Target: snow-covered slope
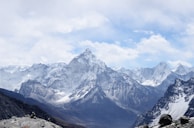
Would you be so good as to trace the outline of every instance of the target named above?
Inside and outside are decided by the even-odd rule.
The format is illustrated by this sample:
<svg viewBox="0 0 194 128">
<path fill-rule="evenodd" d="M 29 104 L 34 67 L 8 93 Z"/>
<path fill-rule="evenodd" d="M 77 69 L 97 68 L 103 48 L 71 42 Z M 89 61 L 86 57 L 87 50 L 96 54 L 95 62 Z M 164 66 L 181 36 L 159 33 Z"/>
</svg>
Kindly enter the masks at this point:
<svg viewBox="0 0 194 128">
<path fill-rule="evenodd" d="M 115 126 L 121 122 L 126 125 L 130 125 L 131 122 L 126 121 L 130 119 L 132 122 L 136 117 L 136 115 L 151 108 L 160 96 L 156 88 L 143 86 L 126 74 L 115 71 L 107 66 L 93 55 L 91 51 L 87 50 L 75 58 L 68 64 L 56 64 L 52 65 L 36 64 L 27 69 L 23 72 L 30 76 L 29 79 L 22 83 L 20 88 L 19 93 L 27 97 L 33 98 L 41 102 L 53 105 L 65 110 L 60 113 L 62 117 L 66 118 L 64 113 L 67 111 L 69 113 L 65 115 L 71 116 L 80 115 L 75 113 L 75 111 L 79 111 L 83 115 L 88 115 L 84 117 L 82 116 L 75 117 L 84 120 L 86 124 L 89 116 L 87 111 L 80 106 L 87 106 L 89 110 L 94 111 L 98 108 L 96 106 L 102 109 L 98 112 L 104 111 L 100 115 L 96 116 L 96 114 L 90 115 L 90 117 L 96 125 L 95 121 L 100 119 L 104 119 L 104 126 L 108 125 L 108 119 L 115 123 Z M 123 121 L 113 118 L 112 114 L 117 115 L 124 116 L 125 124 Z M 115 111 L 106 111 L 108 106 L 111 108 L 115 108 Z M 23 74 L 22 78 L 26 76 Z M 105 123 L 107 120 L 107 124 Z"/>
<path fill-rule="evenodd" d="M 27 97 L 33 98 L 43 103 L 51 104 L 51 105 L 59 107 L 63 112 L 68 111 L 67 115 L 74 116 L 76 115 L 75 111 L 82 106 L 88 105 L 91 110 L 94 110 L 96 104 L 101 105 L 100 108 L 106 110 L 106 106 L 105 101 L 109 103 L 110 107 L 115 107 L 117 111 L 111 111 L 117 113 L 124 111 L 127 113 L 127 115 L 133 119 L 137 116 L 136 115 L 146 111 L 152 107 L 157 101 L 161 96 L 165 90 L 168 86 L 164 82 L 169 83 L 179 76 L 184 79 L 189 78 L 192 74 L 189 69 L 185 74 L 177 74 L 183 70 L 181 69 L 173 72 L 166 63 L 161 63 L 155 67 L 151 68 L 145 68 L 134 70 L 128 70 L 116 71 L 105 65 L 105 63 L 96 58 L 91 51 L 88 49 L 81 54 L 74 58 L 69 64 L 60 63 L 45 65 L 47 64 L 35 64 L 30 67 L 20 68 L 16 67 L 6 68 L 1 68 L 0 71 L 1 78 L 0 82 L 0 86 L 4 88 L 12 90 L 19 89 L 19 93 Z M 79 112 L 85 114 L 86 110 L 80 109 Z M 104 118 L 104 114 L 98 117 L 103 118 L 108 122 L 108 118 Z M 117 124 L 118 120 L 111 120 Z M 109 115 L 105 110 L 103 113 Z M 85 122 L 87 117 L 83 117 Z M 61 116 L 65 116 L 64 115 L 61 111 Z M 96 119 L 95 115 L 92 116 Z M 151 87 L 151 85 L 155 87 Z M 150 86 L 143 86 L 148 85 Z"/>
<path fill-rule="evenodd" d="M 156 66 L 152 68 L 140 68 L 132 70 L 122 68 L 122 69 L 118 71 L 126 74 L 130 76 L 135 80 L 142 85 L 149 86 L 157 87 L 161 85 L 163 81 L 169 79 L 168 76 L 171 76 L 175 74 L 180 77 L 178 77 L 179 79 L 182 76 L 187 75 L 191 72 L 193 72 L 194 70 L 193 68 L 188 67 L 181 64 L 177 65 L 177 67 L 175 68 L 170 67 L 167 63 L 163 62 L 161 62 Z M 191 75 L 190 79 L 192 77 Z M 171 82 L 170 84 L 172 84 Z"/>
<path fill-rule="evenodd" d="M 156 66 L 152 68 L 138 68 L 140 69 L 130 70 L 122 69 L 119 71 L 127 74 L 137 81 L 138 82 L 143 85 L 148 86 L 156 86 L 160 85 L 160 84 L 171 72 L 171 70 L 168 64 L 164 62 L 159 63 L 157 66 Z"/>
<path fill-rule="evenodd" d="M 181 75 L 184 75 L 191 71 L 194 71 L 188 67 L 185 66 L 181 64 L 179 64 L 175 70 L 174 72 Z"/>
<path fill-rule="evenodd" d="M 118 106 L 117 104 L 107 97 L 100 86 L 92 86 L 94 87 L 89 87 L 90 89 L 83 92 L 83 91 L 76 90 L 78 92 L 71 96 L 74 97 L 80 97 L 76 99 L 75 99 L 70 102 L 64 105 L 66 110 L 70 107 L 73 114 L 77 114 L 75 115 L 80 118 L 85 122 L 86 126 L 87 127 L 94 128 L 98 127 L 103 128 L 116 128 L 121 127 L 123 128 L 131 126 L 132 122 L 134 122 L 136 115 L 133 111 L 126 110 Z M 85 94 L 80 96 L 80 94 Z"/>
<path fill-rule="evenodd" d="M 56 101 L 56 104 L 69 102 L 79 97 L 83 98 L 85 94 L 86 94 L 91 90 L 90 85 L 95 86 L 97 85 L 100 86 L 107 97 L 117 103 L 121 107 L 132 109 L 136 109 L 138 111 L 144 111 L 153 105 L 153 104 L 157 99 L 160 95 L 155 96 L 155 101 L 152 96 L 158 93 L 156 89 L 149 87 L 145 87 L 141 85 L 126 74 L 115 71 L 108 67 L 94 56 L 91 51 L 87 49 L 86 51 L 75 58 L 67 65 L 63 65 L 51 66 L 40 64 L 34 65 L 25 71 L 26 73 L 28 70 L 28 76 L 30 73 L 31 80 L 23 83 L 19 92 L 24 95 L 28 97 L 34 98 L 38 100 L 47 101 L 51 102 L 52 101 Z M 80 90 L 79 96 L 74 94 L 76 90 Z M 146 104 L 145 109 L 140 109 L 142 104 Z M 144 98 L 141 97 L 144 96 Z"/>
<path fill-rule="evenodd" d="M 148 124 L 153 125 L 157 124 L 161 115 L 164 114 L 169 114 L 173 117 L 172 118 L 176 120 L 185 114 L 187 114 L 186 113 L 190 107 L 190 105 L 189 105 L 194 96 L 194 78 L 191 78 L 191 79 L 187 81 L 183 81 L 179 79 L 176 79 L 175 83 L 169 87 L 164 95 L 153 108 L 152 110 L 148 112 L 144 115 L 140 116 L 136 123 L 136 125 L 144 124 L 144 123 Z"/>
</svg>

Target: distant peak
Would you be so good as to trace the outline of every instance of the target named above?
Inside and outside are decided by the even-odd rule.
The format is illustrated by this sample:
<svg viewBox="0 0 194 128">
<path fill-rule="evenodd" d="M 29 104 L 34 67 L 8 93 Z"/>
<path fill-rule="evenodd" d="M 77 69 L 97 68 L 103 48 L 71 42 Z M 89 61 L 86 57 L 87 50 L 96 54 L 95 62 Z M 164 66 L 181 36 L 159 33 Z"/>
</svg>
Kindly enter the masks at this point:
<svg viewBox="0 0 194 128">
<path fill-rule="evenodd" d="M 71 61 L 69 65 L 72 65 L 73 63 L 73 65 L 78 63 L 79 65 L 82 64 L 86 64 L 92 66 L 97 65 L 101 67 L 101 68 L 105 68 L 106 67 L 105 63 L 100 60 L 98 60 L 96 56 L 93 54 L 91 50 L 87 48 L 85 51 Z"/>
<path fill-rule="evenodd" d="M 156 68 L 164 68 L 167 69 L 165 68 L 169 69 L 169 65 L 165 62 L 160 62 L 157 66 L 156 64 Z"/>
<path fill-rule="evenodd" d="M 185 68 L 185 66 L 181 64 L 178 64 L 177 67 L 177 69 L 184 68 Z"/>
<path fill-rule="evenodd" d="M 88 59 L 97 58 L 95 56 L 89 48 L 88 48 L 78 57 L 82 57 L 80 58 L 85 57 L 83 58 Z"/>
<path fill-rule="evenodd" d="M 92 54 L 92 51 L 88 48 L 86 49 L 85 49 L 84 53 Z"/>
<path fill-rule="evenodd" d="M 161 62 L 157 65 L 163 66 L 167 66 L 168 64 L 165 62 Z"/>
</svg>

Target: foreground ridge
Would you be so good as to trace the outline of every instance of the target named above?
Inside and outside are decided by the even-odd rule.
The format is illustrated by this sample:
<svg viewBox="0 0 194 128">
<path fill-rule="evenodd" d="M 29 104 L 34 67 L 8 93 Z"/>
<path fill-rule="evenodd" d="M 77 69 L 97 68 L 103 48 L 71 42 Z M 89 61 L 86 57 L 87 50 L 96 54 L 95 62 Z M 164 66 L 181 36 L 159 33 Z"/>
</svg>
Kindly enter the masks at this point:
<svg viewBox="0 0 194 128">
<path fill-rule="evenodd" d="M 194 120 L 193 116 L 192 118 L 189 118 L 185 116 L 180 117 L 178 120 L 173 120 L 171 116 L 172 115 L 167 114 L 163 114 L 160 118 L 159 122 L 157 122 L 159 123 L 153 126 L 143 125 L 136 128 L 193 128 L 194 126 Z"/>
<path fill-rule="evenodd" d="M 11 119 L 3 120 L 0 121 L 0 128 L 63 128 L 51 122 L 47 121 L 43 119 L 38 118 L 24 117 L 12 117 Z"/>
</svg>

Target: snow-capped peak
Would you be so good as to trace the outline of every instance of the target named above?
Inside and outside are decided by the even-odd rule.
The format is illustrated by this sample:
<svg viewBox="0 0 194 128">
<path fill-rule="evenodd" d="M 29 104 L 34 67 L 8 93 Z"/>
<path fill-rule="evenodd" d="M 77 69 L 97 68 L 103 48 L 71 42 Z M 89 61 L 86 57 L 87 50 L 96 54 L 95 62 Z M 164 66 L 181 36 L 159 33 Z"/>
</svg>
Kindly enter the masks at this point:
<svg viewBox="0 0 194 128">
<path fill-rule="evenodd" d="M 88 69 L 91 68 L 96 68 L 94 69 L 98 68 L 105 69 L 106 67 L 105 63 L 98 59 L 96 57 L 91 51 L 90 49 L 86 49 L 83 53 L 78 56 L 71 61 L 68 66 L 71 67 L 77 67 L 84 68 L 84 67 Z"/>
<path fill-rule="evenodd" d="M 175 70 L 176 73 L 182 75 L 183 75 L 189 72 L 189 68 L 181 64 L 179 64 Z"/>
<path fill-rule="evenodd" d="M 96 57 L 92 52 L 90 49 L 86 49 L 83 53 L 78 56 L 77 58 L 81 58 L 87 60 L 97 59 L 96 58 Z"/>
<path fill-rule="evenodd" d="M 160 62 L 154 69 L 155 69 L 155 72 L 170 71 L 170 68 L 168 64 L 164 62 Z"/>
<path fill-rule="evenodd" d="M 152 68 L 141 68 L 133 70 L 122 70 L 124 71 L 120 70 L 120 71 L 127 74 L 137 81 L 138 82 L 143 85 L 148 86 L 154 86 L 154 87 L 159 85 L 163 82 L 162 81 L 166 79 L 167 77 L 171 72 L 171 70 L 168 64 L 164 62 L 160 62 L 158 65 Z"/>
</svg>

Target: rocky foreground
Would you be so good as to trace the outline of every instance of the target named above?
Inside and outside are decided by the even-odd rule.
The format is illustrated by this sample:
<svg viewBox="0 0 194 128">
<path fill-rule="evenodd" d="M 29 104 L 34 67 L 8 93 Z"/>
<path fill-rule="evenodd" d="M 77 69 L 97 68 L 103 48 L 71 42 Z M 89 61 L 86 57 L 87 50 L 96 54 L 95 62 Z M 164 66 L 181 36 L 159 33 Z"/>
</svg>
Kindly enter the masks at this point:
<svg viewBox="0 0 194 128">
<path fill-rule="evenodd" d="M 38 118 L 24 117 L 12 117 L 11 119 L 1 120 L 0 123 L 0 128 L 63 128 L 51 122 L 47 121 L 43 119 Z"/>
<path fill-rule="evenodd" d="M 153 126 L 143 125 L 136 128 L 194 128 L 194 120 L 193 116 L 192 118 L 184 117 L 186 116 L 181 117 L 177 120 L 173 120 L 171 116 L 172 115 L 164 114 L 160 117 L 160 119 L 157 125 Z"/>
</svg>

